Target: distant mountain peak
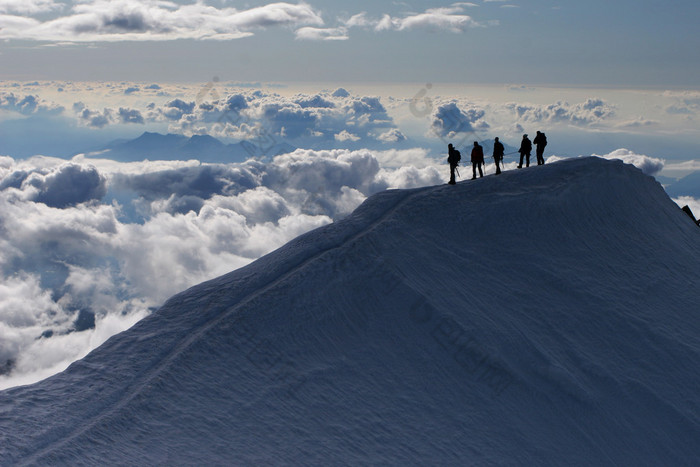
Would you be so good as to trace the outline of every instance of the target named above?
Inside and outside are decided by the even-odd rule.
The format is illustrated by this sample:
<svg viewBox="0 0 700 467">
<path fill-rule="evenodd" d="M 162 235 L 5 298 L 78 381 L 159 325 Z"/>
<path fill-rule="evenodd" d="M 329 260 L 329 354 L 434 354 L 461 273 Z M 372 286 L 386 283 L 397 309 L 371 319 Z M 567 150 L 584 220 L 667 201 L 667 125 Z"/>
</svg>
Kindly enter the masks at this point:
<svg viewBox="0 0 700 467">
<path fill-rule="evenodd" d="M 108 152 L 100 153 L 101 157 L 107 157 L 124 162 L 129 161 L 138 161 L 146 159 L 173 160 L 186 160 L 195 158 L 203 162 L 218 163 L 242 162 L 253 156 L 264 156 L 269 154 L 251 153 L 251 148 L 255 150 L 256 146 L 246 143 L 226 144 L 216 138 L 209 135 L 194 135 L 190 137 L 172 133 L 164 134 L 153 132 L 145 132 L 136 138 L 126 141 L 116 141 L 104 148 Z M 295 150 L 291 145 L 280 144 L 273 148 L 274 153 L 289 152 Z"/>
</svg>

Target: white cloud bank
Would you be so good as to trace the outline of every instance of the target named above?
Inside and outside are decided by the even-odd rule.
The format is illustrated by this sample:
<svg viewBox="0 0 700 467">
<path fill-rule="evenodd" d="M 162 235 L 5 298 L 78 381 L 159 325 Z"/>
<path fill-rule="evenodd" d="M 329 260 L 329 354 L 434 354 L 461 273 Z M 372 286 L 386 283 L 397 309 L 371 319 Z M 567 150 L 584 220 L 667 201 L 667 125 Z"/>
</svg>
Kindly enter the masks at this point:
<svg viewBox="0 0 700 467">
<path fill-rule="evenodd" d="M 43 99 L 36 95 L 27 95 L 21 96 L 11 92 L 0 92 L 0 110 L 4 110 L 12 112 L 16 112 L 26 116 L 38 114 L 47 116 L 58 115 L 62 113 L 65 109 L 64 107 Z"/>
<path fill-rule="evenodd" d="M 464 14 L 466 9 L 477 5 L 465 2 L 458 2 L 446 7 L 430 8 L 421 13 L 409 13 L 399 17 L 385 14 L 380 18 L 369 18 L 365 12 L 351 16 L 345 23 L 345 28 L 357 28 L 372 29 L 376 31 L 403 31 L 420 29 L 435 32 L 447 31 L 453 33 L 462 33 L 471 28 L 491 26 L 498 25 L 498 21 L 477 21 L 472 16 Z"/>
<path fill-rule="evenodd" d="M 575 104 L 560 101 L 553 104 L 545 105 L 520 104 L 516 103 L 507 104 L 506 107 L 516 114 L 518 118 L 521 122 L 538 122 L 556 124 L 567 124 L 588 126 L 601 123 L 614 117 L 616 112 L 615 107 L 602 99 L 596 98 L 590 98 L 581 103 Z"/>
<path fill-rule="evenodd" d="M 74 3 L 68 15 L 44 21 L 27 16 L 0 15 L 0 38 L 7 39 L 84 42 L 103 41 L 140 41 L 188 39 L 210 39 L 223 40 L 236 39 L 252 35 L 255 30 L 273 27 L 288 27 L 293 28 L 309 25 L 322 25 L 323 21 L 319 13 L 307 4 L 273 3 L 244 10 L 228 7 L 219 8 L 199 2 L 181 5 L 174 2 L 159 0 L 93 0 Z M 55 3 L 47 1 L 32 1 L 33 8 L 23 8 L 10 1 L 5 1 L 4 12 L 30 14 L 56 7 Z"/>
<path fill-rule="evenodd" d="M 465 109 L 460 109 L 456 102 L 450 102 L 438 106 L 434 113 L 432 118 L 431 129 L 437 137 L 451 139 L 458 138 L 481 131 L 487 130 L 490 126 L 484 119 L 485 111 L 477 107 L 471 106 Z"/>
<path fill-rule="evenodd" d="M 113 335 L 133 325 L 170 296 L 193 285 L 241 267 L 303 233 L 352 212 L 368 195 L 390 188 L 409 188 L 444 183 L 448 173 L 443 160 L 433 160 L 426 149 L 373 151 L 365 150 L 339 150 L 317 151 L 300 149 L 267 162 L 252 160 L 237 164 L 202 164 L 197 161 L 148 161 L 125 163 L 76 156 L 72 161 L 42 157 L 22 161 L 0 156 L 0 336 L 0 388 L 36 381 L 65 368 Z M 620 149 L 604 156 L 635 164 L 647 173 L 656 173 L 663 165 L 663 161 Z"/>
<path fill-rule="evenodd" d="M 0 39 L 11 39 L 61 42 L 162 41 L 182 39 L 213 40 L 230 40 L 251 36 L 257 31 L 273 27 L 285 27 L 295 30 L 296 38 L 303 40 L 348 40 L 350 28 L 371 29 L 377 31 L 402 31 L 419 29 L 460 33 L 470 28 L 499 24 L 495 21 L 480 22 L 465 14 L 465 8 L 476 5 L 460 1 L 446 7 L 432 8 L 420 13 L 408 13 L 398 17 L 387 14 L 377 19 L 369 19 L 365 13 L 354 15 L 332 27 L 326 26 L 320 12 L 304 2 L 295 4 L 280 2 L 242 10 L 231 7 L 219 7 L 208 5 L 203 1 L 185 4 L 162 0 L 76 0 L 68 10 L 67 5 L 50 0 L 0 0 Z M 36 19 L 33 15 L 67 9 L 66 14 L 47 20 Z"/>
<path fill-rule="evenodd" d="M 593 155 L 607 159 L 617 159 L 635 166 L 641 170 L 646 174 L 652 176 L 657 174 L 663 170 L 665 162 L 663 159 L 656 158 L 644 155 L 641 155 L 627 149 L 622 148 L 614 151 L 608 154 L 600 156 L 595 154 Z"/>
<path fill-rule="evenodd" d="M 457 33 L 462 32 L 468 28 L 483 26 L 483 24 L 476 21 L 469 15 L 460 14 L 464 9 L 461 4 L 455 4 L 451 7 L 428 9 L 423 13 L 409 16 L 397 20 L 393 18 L 391 22 L 394 27 L 399 30 L 422 28 L 435 31 L 446 30 Z"/>
<path fill-rule="evenodd" d="M 636 153 L 625 148 L 621 148 L 604 155 L 592 154 L 590 156 L 613 160 L 620 160 L 625 163 L 635 166 L 647 175 L 653 176 L 658 174 L 665 168 L 665 160 Z M 547 157 L 546 162 L 550 163 L 570 158 L 568 157 L 562 157 L 555 155 Z"/>
<path fill-rule="evenodd" d="M 323 143 L 355 143 L 360 142 L 364 145 L 392 140 L 398 142 L 406 139 L 398 129 L 379 98 L 374 96 L 353 96 L 343 89 L 331 93 L 327 91 L 314 94 L 299 94 L 288 96 L 265 92 L 259 90 L 240 92 L 223 97 L 217 92 L 212 100 L 202 99 L 191 101 L 176 99 L 159 106 L 154 106 L 142 115 L 148 121 L 169 123 L 169 132 L 187 135 L 208 134 L 215 137 L 241 139 L 258 142 L 262 145 L 270 145 L 284 141 L 303 147 L 311 147 Z"/>
<path fill-rule="evenodd" d="M 41 157 L 22 161 L 0 156 L 0 336 L 0 388 L 32 382 L 64 369 L 69 363 L 85 355 L 111 335 L 129 327 L 174 293 L 242 266 L 311 229 L 324 225 L 351 212 L 369 195 L 388 188 L 407 188 L 441 183 L 446 176 L 444 167 L 436 168 L 424 150 L 378 152 L 341 150 L 325 151 L 298 150 L 267 162 L 251 160 L 240 164 L 201 164 L 195 161 L 121 163 L 78 156 L 71 161 Z"/>
<path fill-rule="evenodd" d="M 51 0 L 0 0 L 0 13 L 31 14 L 43 13 L 61 9 L 64 5 Z"/>
</svg>

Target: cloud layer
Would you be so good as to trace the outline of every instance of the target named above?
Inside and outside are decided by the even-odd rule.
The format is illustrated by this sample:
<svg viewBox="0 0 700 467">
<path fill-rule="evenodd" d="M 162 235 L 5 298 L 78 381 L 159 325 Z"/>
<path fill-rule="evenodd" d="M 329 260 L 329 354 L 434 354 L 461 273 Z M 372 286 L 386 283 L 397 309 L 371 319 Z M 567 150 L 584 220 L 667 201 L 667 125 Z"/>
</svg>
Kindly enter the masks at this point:
<svg viewBox="0 0 700 467">
<path fill-rule="evenodd" d="M 324 151 L 299 150 L 266 163 L 252 160 L 241 164 L 201 164 L 197 162 L 145 162 L 124 164 L 106 160 L 88 160 L 81 156 L 71 161 L 38 157 L 25 161 L 0 157 L 0 334 L 0 369 L 10 375 L 0 376 L 0 387 L 33 381 L 64 368 L 112 335 L 133 324 L 174 293 L 244 265 L 301 234 L 350 213 L 370 194 L 389 188 L 412 187 L 440 183 L 444 177 L 421 150 L 376 153 L 344 150 Z M 418 165 L 402 165 L 410 159 Z"/>
<path fill-rule="evenodd" d="M 85 0 L 73 2 L 72 7 L 50 0 L 0 0 L 0 39 L 13 39 L 63 42 L 160 41 L 183 39 L 210 40 L 229 40 L 247 37 L 261 30 L 277 27 L 283 27 L 295 30 L 296 38 L 303 40 L 348 40 L 350 28 L 359 28 L 377 31 L 401 31 L 419 29 L 460 33 L 470 28 L 496 24 L 497 22 L 479 22 L 464 13 L 466 8 L 474 5 L 462 2 L 445 7 L 429 9 L 421 13 L 409 13 L 399 16 L 384 14 L 381 18 L 371 19 L 364 13 L 356 14 L 345 20 L 339 19 L 334 26 L 326 27 L 321 11 L 303 2 L 295 4 L 282 2 L 241 10 L 235 8 L 211 6 L 202 1 L 185 4 L 162 0 Z M 56 18 L 45 20 L 37 19 L 33 15 L 49 12 L 61 12 Z"/>
<path fill-rule="evenodd" d="M 334 148 L 339 143 L 348 148 L 402 141 L 406 139 L 396 126 L 379 97 L 367 96 L 353 96 L 344 89 L 339 89 L 332 92 L 327 91 L 314 94 L 300 94 L 288 96 L 260 91 L 250 91 L 240 92 L 223 97 L 219 92 L 201 95 L 193 101 L 176 99 L 159 106 L 152 106 L 143 117 L 148 121 L 169 123 L 169 132 L 188 135 L 205 134 L 217 137 L 244 140 L 263 147 L 271 147 L 284 141 L 299 147 L 317 147 L 330 142 Z"/>
<path fill-rule="evenodd" d="M 615 116 L 615 108 L 602 99 L 596 98 L 590 98 L 583 102 L 573 105 L 566 102 L 557 102 L 553 104 L 545 105 L 515 104 L 508 104 L 507 107 L 515 113 L 521 122 L 539 122 L 555 124 L 591 125 L 600 123 Z"/>
<path fill-rule="evenodd" d="M 12 92 L 2 92 L 0 95 L 0 110 L 4 110 L 12 112 L 16 112 L 26 116 L 31 115 L 38 114 L 50 116 L 54 115 L 58 115 L 64 112 L 65 108 L 61 106 L 41 98 L 36 95 L 29 95 L 19 96 Z"/>
<path fill-rule="evenodd" d="M 196 161 L 149 161 L 126 163 L 77 156 L 71 161 L 42 157 L 22 161 L 0 156 L 0 334 L 0 388 L 34 381 L 64 368 L 115 333 L 131 326 L 170 296 L 190 286 L 245 265 L 303 233 L 347 215 L 371 194 L 390 188 L 409 188 L 443 183 L 447 175 L 444 161 L 431 159 L 426 150 L 391 150 L 384 151 L 352 150 L 298 150 L 267 161 L 253 160 L 236 164 L 203 164 Z M 601 157 L 622 159 L 651 174 L 659 171 L 664 162 L 622 149 Z"/>
<path fill-rule="evenodd" d="M 659 173 L 664 168 L 665 162 L 663 159 L 656 158 L 644 155 L 641 155 L 627 149 L 622 148 L 614 151 L 606 155 L 601 156 L 594 154 L 594 156 L 602 157 L 608 159 L 618 159 L 624 162 L 635 166 L 644 172 L 645 174 L 653 176 Z"/>
<path fill-rule="evenodd" d="M 181 5 L 173 2 L 160 0 L 94 0 L 74 3 L 68 14 L 54 19 L 43 21 L 28 16 L 0 15 L 0 38 L 51 41 L 91 42 L 96 41 L 141 41 L 187 39 L 210 39 L 225 40 L 236 39 L 252 35 L 255 30 L 273 27 L 299 27 L 303 25 L 321 25 L 323 21 L 319 13 L 306 4 L 274 3 L 245 10 L 233 8 L 208 6 L 202 2 Z M 32 13 L 58 7 L 54 2 L 35 2 L 33 8 L 22 8 L 8 4 L 3 11 L 14 13 Z"/>
<path fill-rule="evenodd" d="M 438 136 L 442 138 L 452 139 L 464 137 L 467 134 L 471 134 L 480 131 L 485 131 L 489 129 L 490 125 L 484 120 L 485 110 L 472 106 L 465 109 L 460 109 L 456 102 L 449 102 L 438 106 L 433 116 L 431 127 L 432 131 Z"/>
</svg>

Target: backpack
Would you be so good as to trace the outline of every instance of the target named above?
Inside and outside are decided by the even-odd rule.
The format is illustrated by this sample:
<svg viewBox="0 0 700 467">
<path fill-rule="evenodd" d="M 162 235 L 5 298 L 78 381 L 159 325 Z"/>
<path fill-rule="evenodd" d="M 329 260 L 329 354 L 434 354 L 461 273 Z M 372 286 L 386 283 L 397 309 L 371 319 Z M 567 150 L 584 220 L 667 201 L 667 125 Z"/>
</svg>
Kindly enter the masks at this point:
<svg viewBox="0 0 700 467">
<path fill-rule="evenodd" d="M 547 139 L 544 133 L 541 133 L 541 137 L 542 147 L 545 147 L 547 144 Z"/>
<path fill-rule="evenodd" d="M 461 153 L 456 149 L 455 148 L 456 158 L 456 165 L 459 165 L 459 163 L 461 160 Z"/>
</svg>

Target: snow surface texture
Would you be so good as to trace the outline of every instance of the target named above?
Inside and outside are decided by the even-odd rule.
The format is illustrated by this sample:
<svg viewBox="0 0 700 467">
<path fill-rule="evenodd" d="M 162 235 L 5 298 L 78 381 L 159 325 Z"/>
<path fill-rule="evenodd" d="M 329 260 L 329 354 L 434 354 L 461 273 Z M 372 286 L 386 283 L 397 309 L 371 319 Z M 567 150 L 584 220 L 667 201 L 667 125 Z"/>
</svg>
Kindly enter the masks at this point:
<svg viewBox="0 0 700 467">
<path fill-rule="evenodd" d="M 246 267 L 174 296 L 157 312 L 110 340 L 62 373 L 37 384 L 0 392 L 0 464 L 338 464 L 685 465 L 700 459 L 700 322 L 695 285 L 700 282 L 700 231 L 652 178 L 621 162 L 586 157 L 446 186 L 388 191 L 373 196 L 347 218 L 304 235 Z"/>
</svg>

